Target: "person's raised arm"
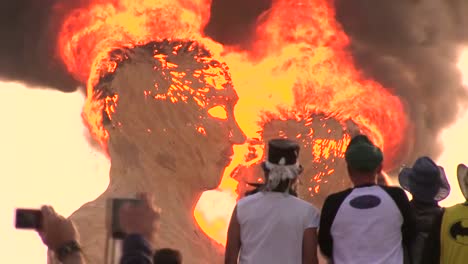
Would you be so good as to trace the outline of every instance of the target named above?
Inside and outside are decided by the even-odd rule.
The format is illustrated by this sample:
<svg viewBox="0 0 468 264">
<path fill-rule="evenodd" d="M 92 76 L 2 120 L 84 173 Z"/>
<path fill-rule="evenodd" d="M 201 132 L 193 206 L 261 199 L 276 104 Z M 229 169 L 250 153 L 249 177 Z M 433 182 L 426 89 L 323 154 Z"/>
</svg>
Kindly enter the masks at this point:
<svg viewBox="0 0 468 264">
<path fill-rule="evenodd" d="M 42 227 L 38 232 L 44 244 L 53 252 L 55 257 L 63 264 L 86 264 L 78 242 L 78 234 L 72 221 L 56 213 L 51 206 L 44 206 L 41 208 L 42 216 Z"/>
<path fill-rule="evenodd" d="M 318 264 L 317 249 L 318 244 L 317 241 L 317 228 L 307 228 L 304 232 L 303 240 L 302 253 L 302 264 Z"/>
<path fill-rule="evenodd" d="M 241 246 L 240 227 L 237 216 L 237 206 L 236 206 L 233 211 L 228 229 L 226 246 L 225 259 L 225 264 L 237 264 L 238 262 L 238 258 Z"/>
</svg>

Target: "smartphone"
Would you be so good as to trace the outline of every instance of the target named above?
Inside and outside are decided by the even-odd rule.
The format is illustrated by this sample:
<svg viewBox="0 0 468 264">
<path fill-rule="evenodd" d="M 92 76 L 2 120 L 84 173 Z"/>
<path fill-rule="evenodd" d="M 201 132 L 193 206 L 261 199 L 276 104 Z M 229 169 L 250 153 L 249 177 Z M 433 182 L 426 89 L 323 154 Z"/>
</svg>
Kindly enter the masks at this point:
<svg viewBox="0 0 468 264">
<path fill-rule="evenodd" d="M 115 199 L 110 199 L 108 202 L 108 216 L 110 216 L 110 230 L 112 238 L 117 239 L 124 239 L 126 235 L 124 231 L 122 230 L 119 219 L 119 211 L 122 206 L 127 203 L 136 204 L 140 203 L 141 201 L 142 200 L 131 198 L 113 198 Z"/>
<path fill-rule="evenodd" d="M 40 210 L 32 209 L 24 209 L 18 208 L 17 210 L 16 208 L 15 221 L 15 228 L 20 229 L 34 229 L 38 230 L 42 228 L 42 214 Z"/>
</svg>

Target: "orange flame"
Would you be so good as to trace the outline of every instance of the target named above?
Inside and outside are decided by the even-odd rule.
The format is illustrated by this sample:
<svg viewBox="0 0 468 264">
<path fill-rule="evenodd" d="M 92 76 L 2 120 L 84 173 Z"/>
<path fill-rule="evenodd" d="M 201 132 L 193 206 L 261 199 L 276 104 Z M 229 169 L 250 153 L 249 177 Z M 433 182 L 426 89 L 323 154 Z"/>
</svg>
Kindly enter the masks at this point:
<svg viewBox="0 0 468 264">
<path fill-rule="evenodd" d="M 403 106 L 399 99 L 374 81 L 364 79 L 362 75 L 353 65 L 353 60 L 346 51 L 349 40 L 336 20 L 333 4 L 326 0 L 274 0 L 272 8 L 262 16 L 257 29 L 257 36 L 253 51 L 249 52 L 232 51 L 203 36 L 202 31 L 209 18 L 210 0 L 94 0 L 88 5 L 70 13 L 63 23 L 58 42 L 59 55 L 73 76 L 87 85 L 87 98 L 83 111 L 83 117 L 93 136 L 106 149 L 109 135 L 102 125 L 103 119 L 102 112 L 113 113 L 118 105 L 118 96 L 106 96 L 97 94 L 93 89 L 102 73 L 115 71 L 116 62 L 109 59 L 109 52 L 115 48 L 132 46 L 165 39 L 188 39 L 201 43 L 217 56 L 223 54 L 222 58 L 229 66 L 233 81 L 240 99 L 235 110 L 237 121 L 249 138 L 258 138 L 260 113 L 276 112 L 278 107 L 304 109 L 311 114 L 322 113 L 341 121 L 352 120 L 382 148 L 385 154 L 387 168 L 394 167 L 402 150 L 403 138 L 408 127 Z M 194 213 L 200 226 L 208 235 L 219 243 L 224 244 L 227 224 L 237 197 L 236 190 L 238 182 L 229 176 L 237 164 L 245 164 L 245 158 L 249 153 L 247 146 L 236 146 L 233 161 L 226 169 L 218 190 L 204 193 Z M 317 139 L 314 143 L 314 157 L 342 156 L 349 138 L 344 138 L 339 141 Z M 221 214 L 212 209 L 214 204 L 221 205 Z M 222 117 L 218 109 L 214 109 L 212 115 Z M 325 174 L 333 174 L 333 169 L 329 167 Z M 152 96 L 148 90 L 144 96 Z M 312 191 L 319 192 L 318 186 Z M 205 132 L 199 127 L 200 134 Z"/>
<path fill-rule="evenodd" d="M 109 52 L 115 48 L 130 47 L 139 44 L 144 44 L 152 40 L 173 39 L 171 38 L 197 40 L 207 46 L 212 53 L 221 52 L 222 46 L 202 36 L 202 29 L 209 19 L 210 5 L 209 0 L 198 0 L 194 1 L 182 0 L 94 0 L 87 6 L 74 10 L 68 15 L 62 25 L 58 40 L 58 51 L 68 70 L 76 79 L 87 84 L 87 98 L 83 112 L 83 117 L 95 139 L 106 149 L 106 143 L 108 139 L 108 133 L 102 126 L 102 111 L 105 107 L 104 103 L 110 99 L 104 101 L 96 99 L 101 95 L 96 95 L 93 89 L 103 72 L 113 72 L 118 63 L 109 60 Z"/>
</svg>

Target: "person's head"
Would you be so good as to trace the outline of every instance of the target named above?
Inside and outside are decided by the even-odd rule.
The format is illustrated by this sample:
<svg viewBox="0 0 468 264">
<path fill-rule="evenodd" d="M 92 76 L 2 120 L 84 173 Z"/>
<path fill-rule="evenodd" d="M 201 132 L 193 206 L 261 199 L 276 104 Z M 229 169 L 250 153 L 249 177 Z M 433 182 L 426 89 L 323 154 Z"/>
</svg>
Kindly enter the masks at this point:
<svg viewBox="0 0 468 264">
<path fill-rule="evenodd" d="M 122 160 L 133 166 L 144 167 L 145 163 L 157 162 L 161 168 L 167 170 L 174 177 L 178 176 L 196 178 L 190 181 L 201 185 L 192 187 L 202 190 L 215 188 L 218 184 L 224 169 L 230 163 L 234 144 L 243 144 L 245 137 L 234 119 L 234 107 L 238 99 L 226 65 L 212 58 L 210 53 L 201 45 L 195 42 L 183 41 L 160 41 L 120 51 L 119 58 L 115 71 L 102 78 L 95 88 L 104 95 L 107 95 L 105 109 L 107 113 L 105 128 L 109 131 L 109 151 L 112 160 Z M 163 173 L 156 172 L 150 177 L 157 177 Z"/>
<path fill-rule="evenodd" d="M 182 257 L 181 253 L 177 250 L 168 248 L 164 248 L 156 251 L 153 258 L 153 263 L 156 264 L 181 264 L 182 262 Z"/>
<path fill-rule="evenodd" d="M 301 174 L 303 170 L 302 166 L 298 163 L 298 159 L 300 148 L 299 144 L 297 142 L 287 139 L 273 139 L 268 142 L 268 153 L 267 160 L 263 162 L 261 166 L 265 173 L 265 191 L 284 192 L 288 192 L 293 187 L 297 180 L 297 177 Z"/>
<path fill-rule="evenodd" d="M 449 195 L 450 191 L 450 187 L 444 169 L 436 164 L 433 160 L 425 156 L 417 159 L 412 168 L 403 168 L 400 172 L 398 177 L 400 185 L 406 190 L 411 193 L 414 200 L 422 202 L 428 202 L 428 203 L 441 201 Z"/>
<path fill-rule="evenodd" d="M 260 182 L 265 182 L 269 172 L 262 169 L 262 161 L 266 159 L 268 144 L 269 140 L 281 137 L 296 139 L 301 149 L 301 154 L 297 159 L 304 169 L 289 192 L 320 207 L 328 194 L 352 186 L 348 177 L 342 177 L 346 174 L 345 159 L 341 156 L 343 147 L 347 145 L 349 141 L 348 131 L 352 131 L 354 123 L 347 122 L 345 127 L 337 120 L 298 109 L 291 111 L 279 108 L 277 112 L 263 113 L 260 124 L 262 128 L 259 132 L 262 140 L 248 140 L 251 151 L 246 157 L 246 165 L 242 165 L 235 169 L 231 176 L 240 182 L 237 189 L 241 198 L 247 191 L 247 194 L 255 193 L 258 188 L 251 192 L 253 186 Z M 252 164 L 250 160 L 256 159 L 261 160 Z"/>
<path fill-rule="evenodd" d="M 457 168 L 457 176 L 459 185 L 462 193 L 467 201 L 468 201 L 468 168 L 467 166 L 463 164 L 459 164 Z"/>
<path fill-rule="evenodd" d="M 345 152 L 345 158 L 347 165 L 348 173 L 351 180 L 355 185 L 359 183 L 375 183 L 377 175 L 382 172 L 383 155 L 382 151 L 370 141 L 368 137 L 364 135 L 359 135 L 353 138 L 352 138 Z"/>
</svg>

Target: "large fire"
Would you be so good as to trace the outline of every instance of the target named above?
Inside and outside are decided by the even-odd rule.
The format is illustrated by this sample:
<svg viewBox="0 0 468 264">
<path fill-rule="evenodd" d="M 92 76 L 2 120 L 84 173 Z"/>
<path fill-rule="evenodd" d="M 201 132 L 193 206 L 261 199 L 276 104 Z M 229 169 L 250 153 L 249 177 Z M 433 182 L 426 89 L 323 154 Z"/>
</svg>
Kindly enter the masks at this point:
<svg viewBox="0 0 468 264">
<path fill-rule="evenodd" d="M 207 235 L 221 244 L 225 243 L 226 226 L 237 197 L 236 191 L 238 182 L 229 175 L 240 164 L 247 166 L 255 164 L 262 156 L 264 138 L 257 132 L 263 129 L 262 117 L 266 113 L 280 118 L 279 107 L 289 113 L 288 119 L 307 122 L 315 115 L 322 115 L 344 123 L 351 120 L 378 145 L 382 148 L 385 154 L 385 168 L 390 169 L 395 167 L 404 148 L 404 136 L 408 128 L 403 106 L 399 99 L 375 81 L 365 79 L 353 64 L 353 60 L 346 51 L 349 40 L 336 20 L 332 1 L 322 0 L 274 0 L 272 8 L 259 18 L 255 40 L 251 50 L 242 52 L 222 45 L 204 36 L 203 29 L 209 19 L 210 0 L 91 0 L 88 5 L 70 13 L 63 23 L 58 42 L 59 55 L 73 76 L 87 85 L 87 99 L 83 112 L 83 117 L 95 139 L 99 141 L 103 148 L 107 149 L 108 132 L 103 128 L 104 112 L 109 116 L 118 109 L 118 94 L 100 94 L 94 88 L 103 73 L 112 73 L 118 64 L 109 52 L 116 48 L 129 47 L 154 41 L 173 41 L 182 39 L 199 43 L 227 64 L 239 98 L 235 113 L 238 123 L 251 142 L 257 138 L 260 143 L 236 147 L 232 163 L 227 167 L 218 190 L 204 193 L 194 213 L 197 222 Z M 311 129 L 309 134 L 304 135 L 312 138 L 311 147 L 317 162 L 342 156 L 350 135 L 345 133 L 339 139 L 314 137 Z M 327 167 L 324 174 L 306 176 L 317 181 L 333 173 L 333 167 Z M 214 107 L 211 111 L 213 115 L 222 115 L 223 111 Z M 321 186 L 316 184 L 311 192 L 319 192 Z M 164 67 L 171 68 L 171 62 L 167 61 Z M 253 153 L 257 153 L 251 158 L 245 158 Z"/>
</svg>

